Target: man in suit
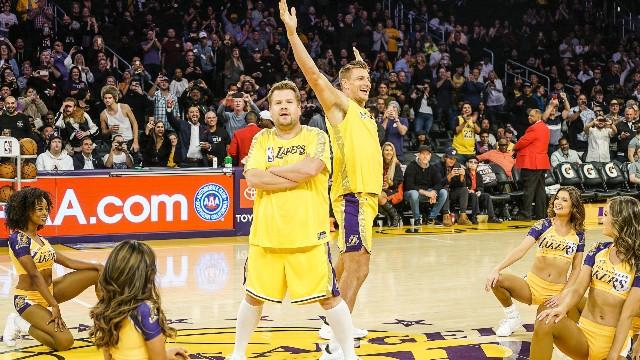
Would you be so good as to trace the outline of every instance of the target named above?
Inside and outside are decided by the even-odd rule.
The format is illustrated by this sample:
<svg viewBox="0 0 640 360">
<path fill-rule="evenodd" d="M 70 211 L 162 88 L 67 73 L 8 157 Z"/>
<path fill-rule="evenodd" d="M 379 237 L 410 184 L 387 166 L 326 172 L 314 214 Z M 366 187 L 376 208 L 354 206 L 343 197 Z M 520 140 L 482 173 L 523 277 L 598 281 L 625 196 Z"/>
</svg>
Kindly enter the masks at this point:
<svg viewBox="0 0 640 360">
<path fill-rule="evenodd" d="M 93 155 L 94 144 L 91 138 L 85 137 L 82 142 L 81 153 L 76 153 L 73 157 L 73 162 L 74 170 L 93 169 L 104 169 L 105 167 L 103 161 L 100 157 Z"/>
<path fill-rule="evenodd" d="M 546 171 L 550 168 L 550 161 L 547 153 L 550 135 L 549 129 L 542 120 L 542 112 L 537 109 L 529 110 L 528 116 L 528 120 L 531 125 L 527 129 L 524 134 L 515 145 L 513 149 L 516 153 L 516 167 L 520 168 L 522 177 L 524 194 L 520 212 L 516 218 L 527 221 L 531 220 L 532 210 L 532 202 L 535 198 L 535 210 L 534 219 L 545 218 L 546 195 L 544 181 Z"/>
</svg>

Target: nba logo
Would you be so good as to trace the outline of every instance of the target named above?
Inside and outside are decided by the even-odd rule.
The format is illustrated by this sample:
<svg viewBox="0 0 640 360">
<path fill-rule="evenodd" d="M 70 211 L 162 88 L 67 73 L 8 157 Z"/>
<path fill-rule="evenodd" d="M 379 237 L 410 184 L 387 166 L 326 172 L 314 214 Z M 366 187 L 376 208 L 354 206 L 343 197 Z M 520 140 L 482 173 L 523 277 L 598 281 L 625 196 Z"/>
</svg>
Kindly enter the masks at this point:
<svg viewBox="0 0 640 360">
<path fill-rule="evenodd" d="M 274 151 L 272 147 L 268 147 L 267 150 L 267 162 L 273 162 L 274 160 L 275 154 L 274 156 Z"/>
</svg>

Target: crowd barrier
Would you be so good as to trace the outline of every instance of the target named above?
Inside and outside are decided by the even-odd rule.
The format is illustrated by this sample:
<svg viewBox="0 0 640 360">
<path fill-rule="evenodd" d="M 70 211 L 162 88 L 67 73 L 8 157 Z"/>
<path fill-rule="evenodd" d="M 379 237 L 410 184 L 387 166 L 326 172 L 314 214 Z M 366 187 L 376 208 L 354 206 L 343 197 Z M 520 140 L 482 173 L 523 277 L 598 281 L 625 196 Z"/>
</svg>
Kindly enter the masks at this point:
<svg viewBox="0 0 640 360">
<path fill-rule="evenodd" d="M 252 218 L 252 210 L 255 189 L 249 188 L 240 167 L 232 170 L 218 169 L 189 168 L 172 170 L 162 169 L 151 169 L 124 171 L 91 170 L 60 172 L 39 172 L 37 180 L 22 185 L 38 187 L 51 193 L 53 205 L 46 227 L 40 233 L 54 243 L 77 243 L 114 241 L 128 239 L 140 240 L 214 237 L 248 235 Z M 0 207 L 0 246 L 6 246 L 8 231 L 5 225 L 4 203 Z"/>
</svg>

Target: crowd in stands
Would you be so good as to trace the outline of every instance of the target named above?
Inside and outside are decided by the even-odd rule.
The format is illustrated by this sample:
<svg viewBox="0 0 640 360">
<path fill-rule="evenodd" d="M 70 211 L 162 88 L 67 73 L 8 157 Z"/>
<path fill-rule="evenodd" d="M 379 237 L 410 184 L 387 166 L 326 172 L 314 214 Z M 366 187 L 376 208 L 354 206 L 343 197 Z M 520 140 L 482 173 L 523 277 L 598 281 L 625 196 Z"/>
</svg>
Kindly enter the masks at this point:
<svg viewBox="0 0 640 360">
<path fill-rule="evenodd" d="M 392 220 L 398 218 L 392 205 L 408 201 L 415 219 L 420 217 L 420 201 L 432 204 L 425 221 L 434 222 L 451 207 L 473 210 L 469 219 L 462 210 L 457 222 L 476 221 L 475 215 L 486 210 L 491 220 L 500 221 L 483 189 L 486 162 L 499 165 L 510 178 L 515 161 L 513 147 L 530 125 L 528 113 L 538 109 L 550 132 L 548 151 L 552 167 L 564 162 L 631 162 L 635 181 L 640 180 L 640 166 L 635 165 L 640 144 L 639 108 L 640 96 L 640 35 L 628 32 L 623 37 L 601 2 L 571 0 L 405 1 L 405 16 L 398 16 L 380 2 L 341 2 L 322 0 L 297 2 L 300 36 L 322 73 L 334 81 L 341 66 L 353 59 L 352 46 L 356 46 L 370 65 L 372 86 L 368 108 L 378 121 L 380 145 L 384 147 L 386 184 L 380 203 Z M 74 1 L 19 0 L 15 3 L 3 1 L 0 25 L 0 132 L 17 138 L 32 137 L 38 144 L 38 171 L 108 168 L 222 166 L 227 155 L 240 167 L 253 137 L 261 128 L 273 127 L 265 98 L 271 83 L 288 78 L 301 88 L 302 123 L 326 130 L 323 112 L 291 54 L 275 0 L 259 1 L 154 0 Z M 509 65 L 510 77 L 503 73 L 507 59 L 521 63 L 551 79 Z M 446 226 L 452 219 L 441 217 Z"/>
</svg>

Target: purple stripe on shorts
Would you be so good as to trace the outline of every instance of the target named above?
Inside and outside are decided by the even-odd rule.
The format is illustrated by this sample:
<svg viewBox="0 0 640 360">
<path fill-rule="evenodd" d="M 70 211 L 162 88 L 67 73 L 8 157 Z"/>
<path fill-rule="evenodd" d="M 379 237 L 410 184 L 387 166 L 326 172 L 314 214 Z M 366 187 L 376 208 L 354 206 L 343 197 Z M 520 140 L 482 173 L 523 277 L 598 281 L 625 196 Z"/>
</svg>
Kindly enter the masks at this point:
<svg viewBox="0 0 640 360">
<path fill-rule="evenodd" d="M 32 304 L 31 303 L 28 299 L 26 295 L 14 295 L 14 306 L 18 314 L 22 315 L 22 313 L 28 309 Z"/>
<path fill-rule="evenodd" d="M 337 281 L 335 270 L 332 264 L 331 254 L 329 242 L 326 243 L 327 249 L 327 254 L 329 263 L 331 268 L 332 276 L 332 296 L 335 297 L 340 296 L 340 293 Z"/>
<path fill-rule="evenodd" d="M 360 233 L 359 214 L 359 200 L 352 192 L 343 196 L 345 204 L 344 207 L 344 230 L 345 252 L 359 252 L 363 247 L 363 241 Z"/>
</svg>

